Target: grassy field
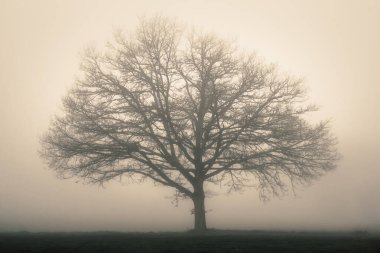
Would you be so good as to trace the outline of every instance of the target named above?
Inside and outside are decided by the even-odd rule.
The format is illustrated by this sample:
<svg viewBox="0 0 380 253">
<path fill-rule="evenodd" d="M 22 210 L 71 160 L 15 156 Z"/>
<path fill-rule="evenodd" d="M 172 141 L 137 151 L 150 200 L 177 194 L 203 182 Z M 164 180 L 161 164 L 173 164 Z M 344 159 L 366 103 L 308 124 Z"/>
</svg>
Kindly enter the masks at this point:
<svg viewBox="0 0 380 253">
<path fill-rule="evenodd" d="M 204 253 L 209 252 L 234 252 L 238 253 L 247 252 L 327 252 L 333 253 L 346 252 L 376 253 L 380 251 L 380 236 L 361 232 L 351 233 L 331 233 L 287 232 L 232 231 L 213 231 L 203 235 L 197 235 L 189 232 L 185 233 L 128 233 L 106 232 L 70 233 L 30 233 L 26 232 L 12 233 L 0 233 L 0 253 L 14 253 L 18 252 L 29 253 L 43 253 L 47 252 L 62 253 L 111 253 L 134 252 L 138 253 L 175 252 L 185 253 L 190 252 Z"/>
</svg>

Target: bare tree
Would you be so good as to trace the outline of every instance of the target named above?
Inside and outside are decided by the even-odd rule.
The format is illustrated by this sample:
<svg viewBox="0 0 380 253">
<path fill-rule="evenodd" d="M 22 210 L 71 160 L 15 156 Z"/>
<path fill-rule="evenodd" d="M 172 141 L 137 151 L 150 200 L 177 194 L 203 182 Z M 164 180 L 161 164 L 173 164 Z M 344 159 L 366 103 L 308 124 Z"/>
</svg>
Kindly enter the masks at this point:
<svg viewBox="0 0 380 253">
<path fill-rule="evenodd" d="M 206 231 L 205 203 L 205 183 L 217 183 L 236 191 L 253 183 L 257 186 L 262 197 L 280 194 L 290 185 L 307 182 L 334 168 L 338 158 L 335 139 L 329 134 L 328 121 L 313 125 L 306 122 L 303 115 L 317 108 L 305 104 L 305 94 L 301 81 L 293 79 L 277 72 L 274 67 L 260 63 L 255 56 L 240 53 L 225 41 L 211 34 L 192 32 L 182 29 L 172 20 L 160 16 L 142 20 L 134 33 L 127 36 L 119 33 L 104 53 L 89 49 L 83 60 L 82 76 L 64 99 L 64 115 L 56 117 L 49 130 L 41 139 L 42 148 L 41 154 L 51 167 L 63 175 L 78 176 L 92 183 L 103 183 L 112 179 L 125 176 L 142 180 L 150 179 L 159 184 L 175 188 L 177 197 L 191 198 L 194 204 L 195 231 Z"/>
</svg>

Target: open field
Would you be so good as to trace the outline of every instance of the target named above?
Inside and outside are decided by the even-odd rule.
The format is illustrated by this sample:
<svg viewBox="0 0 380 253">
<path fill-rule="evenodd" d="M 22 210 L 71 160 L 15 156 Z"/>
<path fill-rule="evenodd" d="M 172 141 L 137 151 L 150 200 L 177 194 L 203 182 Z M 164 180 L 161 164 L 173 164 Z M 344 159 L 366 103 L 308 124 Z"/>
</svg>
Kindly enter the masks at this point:
<svg viewBox="0 0 380 253">
<path fill-rule="evenodd" d="M 18 252 L 43 253 L 47 252 L 64 253 L 84 252 L 98 253 L 147 252 L 151 253 L 162 252 L 180 252 L 184 253 L 191 252 L 234 252 L 238 253 L 247 252 L 339 252 L 354 252 L 373 253 L 380 252 L 380 235 L 374 235 L 363 232 L 349 233 L 283 232 L 241 231 L 215 231 L 202 235 L 197 235 L 189 232 L 185 233 L 129 233 L 107 232 L 63 233 L 30 233 L 26 232 L 12 233 L 0 233 L 0 253 L 14 253 Z"/>
</svg>

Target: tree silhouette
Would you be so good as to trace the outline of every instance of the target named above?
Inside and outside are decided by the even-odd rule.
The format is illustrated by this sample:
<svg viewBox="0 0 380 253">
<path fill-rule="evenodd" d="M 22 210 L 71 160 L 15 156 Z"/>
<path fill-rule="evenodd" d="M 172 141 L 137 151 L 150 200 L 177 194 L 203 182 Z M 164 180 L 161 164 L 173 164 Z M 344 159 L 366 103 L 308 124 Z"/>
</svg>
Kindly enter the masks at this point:
<svg viewBox="0 0 380 253">
<path fill-rule="evenodd" d="M 48 162 L 49 166 L 64 176 L 78 176 L 92 183 L 102 183 L 118 177 L 129 177 L 141 180 L 150 179 L 159 184 L 175 188 L 177 197 L 189 198 L 194 202 L 195 231 L 206 231 L 205 203 L 205 183 L 219 183 L 231 190 L 238 190 L 255 183 L 262 197 L 281 194 L 290 185 L 307 182 L 334 168 L 338 158 L 335 138 L 330 135 L 327 121 L 313 125 L 306 122 L 304 114 L 317 109 L 305 103 L 305 94 L 302 82 L 278 73 L 273 66 L 261 63 L 254 55 L 240 53 L 229 43 L 214 35 L 181 29 L 173 20 L 161 16 L 142 20 L 135 31 L 127 36 L 119 33 L 104 53 L 88 49 L 81 65 L 82 75 L 63 100 L 64 114 L 55 118 L 46 134 L 41 139 L 41 156 Z"/>
</svg>

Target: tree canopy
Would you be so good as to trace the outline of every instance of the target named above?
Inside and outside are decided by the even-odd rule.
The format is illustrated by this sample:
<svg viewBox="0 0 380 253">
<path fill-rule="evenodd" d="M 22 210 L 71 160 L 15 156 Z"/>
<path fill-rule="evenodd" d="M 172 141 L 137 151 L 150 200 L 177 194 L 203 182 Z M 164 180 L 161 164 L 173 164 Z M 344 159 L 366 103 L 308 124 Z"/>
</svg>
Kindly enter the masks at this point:
<svg viewBox="0 0 380 253">
<path fill-rule="evenodd" d="M 307 104 L 304 87 L 302 81 L 279 73 L 274 66 L 263 63 L 253 54 L 241 52 L 232 44 L 213 34 L 184 29 L 170 18 L 156 17 L 142 20 L 134 32 L 129 34 L 117 33 L 113 42 L 103 51 L 88 49 L 81 64 L 82 75 L 63 100 L 64 112 L 52 121 L 50 128 L 41 139 L 42 146 L 41 154 L 51 167 L 62 175 L 80 177 L 91 183 L 103 183 L 114 178 L 130 177 L 142 180 L 149 179 L 159 184 L 174 188 L 179 196 L 191 198 L 194 202 L 195 230 L 206 230 L 204 202 L 204 184 L 209 183 L 218 183 L 231 190 L 237 190 L 253 184 L 259 189 L 262 197 L 281 194 L 289 185 L 308 182 L 335 168 L 338 157 L 335 139 L 330 133 L 328 120 L 312 125 L 303 117 L 318 108 Z"/>
</svg>

